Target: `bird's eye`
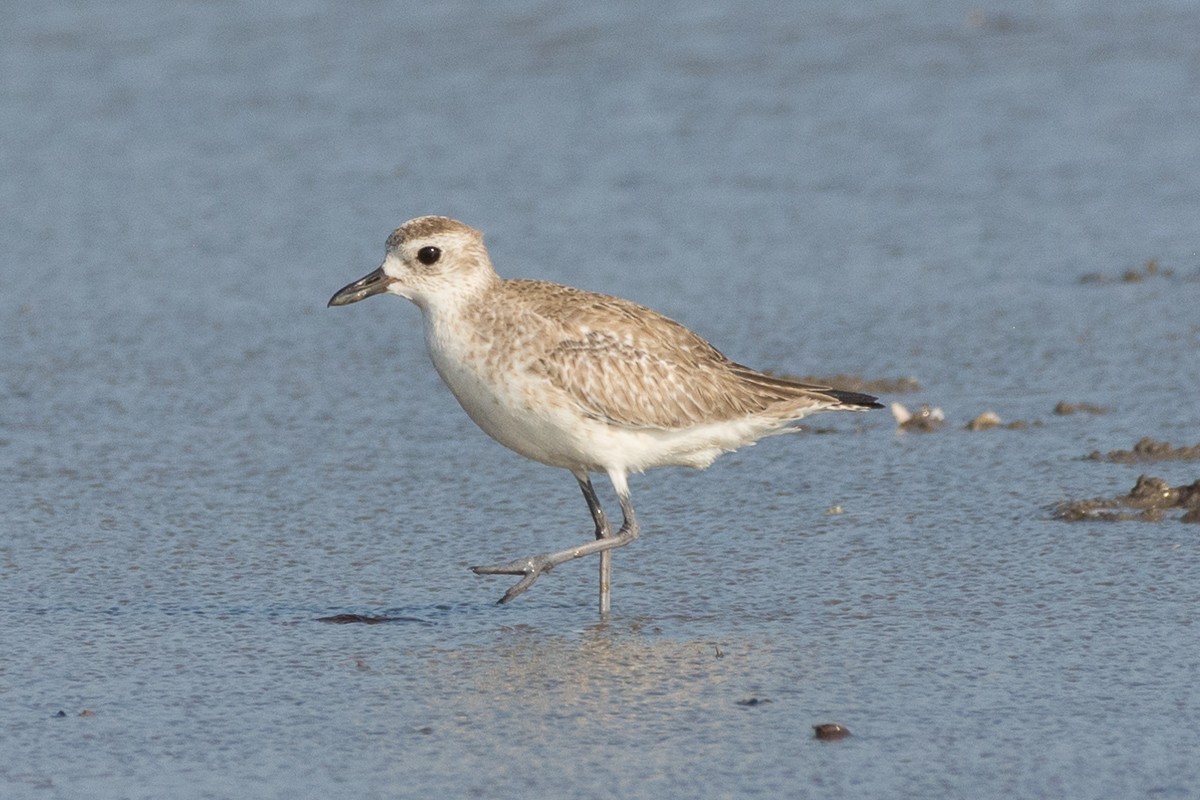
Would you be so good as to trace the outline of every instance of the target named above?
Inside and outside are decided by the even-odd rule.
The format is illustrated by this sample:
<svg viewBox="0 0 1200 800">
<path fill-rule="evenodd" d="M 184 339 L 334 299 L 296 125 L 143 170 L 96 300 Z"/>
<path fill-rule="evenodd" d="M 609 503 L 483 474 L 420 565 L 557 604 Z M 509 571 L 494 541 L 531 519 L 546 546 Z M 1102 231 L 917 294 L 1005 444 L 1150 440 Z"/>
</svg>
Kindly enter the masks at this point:
<svg viewBox="0 0 1200 800">
<path fill-rule="evenodd" d="M 417 254 L 418 261 L 427 266 L 435 263 L 440 259 L 441 251 L 438 247 L 427 246 L 420 249 Z"/>
</svg>

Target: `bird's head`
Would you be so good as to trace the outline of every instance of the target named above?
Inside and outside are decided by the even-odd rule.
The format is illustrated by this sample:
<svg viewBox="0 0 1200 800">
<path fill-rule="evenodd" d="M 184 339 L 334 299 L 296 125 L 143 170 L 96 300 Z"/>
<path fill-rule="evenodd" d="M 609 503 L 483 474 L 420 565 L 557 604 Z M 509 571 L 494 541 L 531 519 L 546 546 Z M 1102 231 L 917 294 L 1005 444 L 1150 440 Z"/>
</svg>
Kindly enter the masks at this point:
<svg viewBox="0 0 1200 800">
<path fill-rule="evenodd" d="M 328 302 L 328 306 L 346 305 L 383 292 L 389 292 L 411 300 L 423 309 L 454 304 L 471 296 L 497 279 L 486 250 L 480 232 L 456 220 L 441 216 L 423 216 L 405 222 L 387 238 L 385 260 L 375 271 L 337 291 Z"/>
</svg>

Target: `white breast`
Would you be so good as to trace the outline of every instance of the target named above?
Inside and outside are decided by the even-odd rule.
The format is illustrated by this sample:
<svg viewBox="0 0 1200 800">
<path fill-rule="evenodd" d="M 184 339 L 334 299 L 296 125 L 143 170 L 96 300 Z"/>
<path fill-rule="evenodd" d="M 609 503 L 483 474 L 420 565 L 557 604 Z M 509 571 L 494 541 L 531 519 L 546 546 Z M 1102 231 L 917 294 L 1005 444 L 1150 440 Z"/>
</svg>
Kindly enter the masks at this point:
<svg viewBox="0 0 1200 800">
<path fill-rule="evenodd" d="M 443 380 L 471 419 L 487 434 L 502 444 L 528 458 L 554 466 L 573 468 L 583 466 L 575 428 L 561 398 L 554 397 L 555 390 L 544 381 L 532 376 L 518 364 L 500 364 L 489 356 L 488 348 L 469 337 L 453 335 L 454 331 L 443 326 L 426 325 L 426 338 L 432 362 Z"/>
<path fill-rule="evenodd" d="M 505 357 L 500 357 L 489 343 L 455 325 L 462 320 L 444 320 L 440 325 L 427 318 L 426 340 L 434 367 L 471 419 L 492 438 L 521 455 L 544 464 L 573 470 L 606 471 L 614 469 L 638 472 L 657 466 L 706 467 L 722 453 L 745 446 L 781 427 L 779 420 L 741 419 L 670 430 L 622 426 L 590 417 L 561 389 L 529 368 L 529 362 L 511 356 L 517 353 L 537 354 L 537 348 L 512 340 L 504 342 Z"/>
</svg>

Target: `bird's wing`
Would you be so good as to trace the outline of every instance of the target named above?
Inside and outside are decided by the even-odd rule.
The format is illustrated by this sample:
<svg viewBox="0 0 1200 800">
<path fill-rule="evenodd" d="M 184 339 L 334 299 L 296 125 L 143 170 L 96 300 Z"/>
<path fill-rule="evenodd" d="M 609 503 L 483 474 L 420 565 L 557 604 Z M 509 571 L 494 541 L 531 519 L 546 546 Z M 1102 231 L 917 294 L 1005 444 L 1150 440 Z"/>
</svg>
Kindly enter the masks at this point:
<svg viewBox="0 0 1200 800">
<path fill-rule="evenodd" d="M 590 303 L 574 306 L 570 319 L 557 319 L 557 341 L 531 367 L 563 392 L 588 416 L 625 427 L 672 429 L 756 415 L 792 419 L 819 408 L 838 407 L 838 398 L 822 393 L 822 388 L 765 375 L 731 361 L 698 335 L 670 319 L 628 301 L 589 294 Z"/>
</svg>

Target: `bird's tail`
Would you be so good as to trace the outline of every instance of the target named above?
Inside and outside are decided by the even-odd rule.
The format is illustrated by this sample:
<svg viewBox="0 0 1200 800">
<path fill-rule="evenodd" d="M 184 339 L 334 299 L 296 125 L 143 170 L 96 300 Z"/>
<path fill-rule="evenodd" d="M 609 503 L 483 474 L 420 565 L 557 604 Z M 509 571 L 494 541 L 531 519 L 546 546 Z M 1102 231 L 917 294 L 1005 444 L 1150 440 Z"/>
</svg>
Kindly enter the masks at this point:
<svg viewBox="0 0 1200 800">
<path fill-rule="evenodd" d="M 819 390 L 821 394 L 827 395 L 839 401 L 840 406 L 835 407 L 840 410 L 859 410 L 880 409 L 885 407 L 878 402 L 876 397 L 863 393 L 840 390 L 830 388 Z"/>
<path fill-rule="evenodd" d="M 835 389 L 829 386 L 807 383 L 790 378 L 762 373 L 739 364 L 733 364 L 733 368 L 745 384 L 756 387 L 772 403 L 786 403 L 790 401 L 811 402 L 819 405 L 825 410 L 866 410 L 883 408 L 876 397 L 863 393 Z"/>
</svg>

